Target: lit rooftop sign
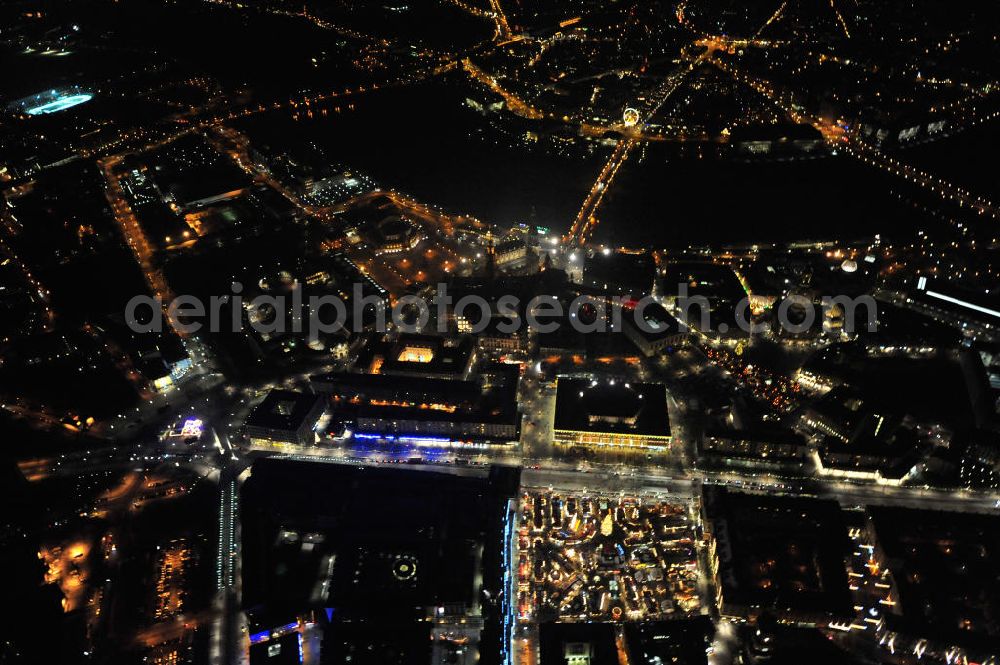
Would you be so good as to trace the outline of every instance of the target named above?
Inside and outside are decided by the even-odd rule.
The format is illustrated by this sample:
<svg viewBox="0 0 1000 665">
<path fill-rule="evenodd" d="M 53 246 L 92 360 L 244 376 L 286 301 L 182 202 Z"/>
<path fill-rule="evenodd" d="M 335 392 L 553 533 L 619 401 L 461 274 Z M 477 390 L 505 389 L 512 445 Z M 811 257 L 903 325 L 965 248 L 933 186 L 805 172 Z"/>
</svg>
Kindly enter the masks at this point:
<svg viewBox="0 0 1000 665">
<path fill-rule="evenodd" d="M 185 421 L 182 427 L 181 436 L 185 437 L 196 436 L 201 436 L 204 430 L 203 421 L 199 419 L 192 418 Z"/>
</svg>

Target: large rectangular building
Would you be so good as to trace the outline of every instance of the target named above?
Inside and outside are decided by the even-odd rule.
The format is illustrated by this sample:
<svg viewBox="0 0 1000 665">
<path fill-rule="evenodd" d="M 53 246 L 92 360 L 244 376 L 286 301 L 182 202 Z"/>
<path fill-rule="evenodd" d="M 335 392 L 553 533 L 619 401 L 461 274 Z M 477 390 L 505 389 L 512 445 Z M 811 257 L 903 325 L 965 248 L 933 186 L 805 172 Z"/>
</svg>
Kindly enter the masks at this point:
<svg viewBox="0 0 1000 665">
<path fill-rule="evenodd" d="M 497 443 L 507 443 L 518 439 L 520 418 L 516 400 L 516 379 L 487 386 L 478 381 L 367 374 L 340 373 L 312 377 L 314 390 L 329 396 L 334 413 L 333 418 L 342 420 L 359 437 L 424 439 L 441 443 L 475 440 Z"/>
<path fill-rule="evenodd" d="M 669 449 L 672 440 L 665 387 L 661 384 L 630 382 L 618 379 L 587 379 L 559 377 L 557 383 L 554 429 L 554 438 L 557 445 L 608 448 L 642 448 L 658 450 Z"/>
<path fill-rule="evenodd" d="M 994 515 L 920 510 L 892 507 L 869 507 L 868 538 L 874 543 L 873 562 L 876 571 L 888 571 L 893 603 L 888 606 L 877 627 L 881 645 L 901 653 L 945 657 L 952 663 L 989 663 L 1000 659 L 1000 518 Z"/>
<path fill-rule="evenodd" d="M 833 501 L 782 496 L 769 496 L 731 492 L 724 488 L 706 488 L 704 499 L 705 527 L 709 540 L 709 561 L 716 579 L 717 599 L 722 615 L 743 618 L 755 618 L 767 613 L 784 622 L 823 625 L 850 620 L 854 613 L 847 572 L 847 561 L 851 548 L 846 520 L 838 504 Z"/>
<path fill-rule="evenodd" d="M 680 322 L 657 303 L 646 304 L 641 310 L 627 308 L 623 313 L 623 330 L 627 338 L 647 357 L 652 357 L 669 349 L 684 346 L 692 336 L 681 328 Z"/>
<path fill-rule="evenodd" d="M 756 429 L 752 430 L 726 429 L 709 430 L 704 436 L 699 438 L 697 445 L 699 463 L 705 466 L 734 467 L 768 470 L 779 469 L 800 470 L 806 465 L 810 449 L 809 445 L 803 436 L 789 430 Z"/>
<path fill-rule="evenodd" d="M 254 651 L 250 661 L 282 663 L 299 653 L 296 641 L 307 621 L 323 634 L 319 655 L 310 641 L 316 663 L 403 663 L 417 665 L 441 662 L 450 641 L 440 636 L 460 625 L 468 662 L 495 665 L 508 662 L 513 626 L 509 582 L 511 565 L 507 545 L 512 538 L 515 499 L 520 480 L 517 467 L 493 467 L 475 477 L 398 467 L 390 469 L 259 458 L 241 489 L 242 590 Z"/>
<path fill-rule="evenodd" d="M 363 338 L 356 352 L 353 370 L 359 373 L 462 380 L 468 379 L 477 358 L 477 346 L 473 337 L 464 335 L 451 337 L 436 335 L 404 334 L 373 334 Z"/>
<path fill-rule="evenodd" d="M 296 445 L 307 445 L 315 443 L 316 439 L 314 429 L 325 409 L 325 399 L 319 395 L 282 390 L 272 390 L 265 398 L 251 413 L 245 423 L 245 432 L 252 444 L 261 446 L 282 447 L 289 444 Z"/>
</svg>

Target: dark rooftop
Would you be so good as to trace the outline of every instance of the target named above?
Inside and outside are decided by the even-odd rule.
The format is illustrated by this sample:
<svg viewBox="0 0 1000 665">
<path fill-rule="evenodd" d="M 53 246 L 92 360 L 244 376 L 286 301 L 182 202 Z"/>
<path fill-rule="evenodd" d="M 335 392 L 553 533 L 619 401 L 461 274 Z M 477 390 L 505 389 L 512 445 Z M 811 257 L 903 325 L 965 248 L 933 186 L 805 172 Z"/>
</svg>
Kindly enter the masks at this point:
<svg viewBox="0 0 1000 665">
<path fill-rule="evenodd" d="M 851 617 L 853 605 L 849 589 L 845 562 L 850 549 L 847 524 L 839 506 L 834 501 L 738 493 L 715 487 L 705 490 L 705 505 L 717 542 L 724 604 L 752 612 L 756 608 L 794 615 L 809 619 Z"/>
<path fill-rule="evenodd" d="M 310 380 L 318 391 L 345 395 L 349 394 L 383 398 L 388 396 L 403 397 L 423 401 L 443 400 L 449 403 L 474 399 L 481 391 L 478 381 L 471 380 L 459 380 L 443 378 L 428 378 L 408 376 L 389 376 L 385 374 L 365 374 L 341 372 L 314 376 Z"/>
<path fill-rule="evenodd" d="M 502 423 L 515 422 L 517 417 L 516 381 L 502 381 L 486 386 L 477 381 L 370 374 L 337 373 L 312 377 L 313 384 L 320 393 L 330 394 L 335 412 L 340 417 L 372 417 L 384 420 L 402 420 Z"/>
<path fill-rule="evenodd" d="M 246 422 L 246 426 L 259 427 L 277 430 L 296 430 L 307 416 L 323 398 L 314 394 L 282 390 L 272 390 L 265 398 L 251 413 Z"/>
<path fill-rule="evenodd" d="M 650 294 L 656 279 L 655 263 L 651 255 L 616 252 L 603 253 L 599 252 L 592 257 L 587 258 L 584 271 L 584 282 L 586 286 L 613 294 L 628 294 L 638 298 Z"/>
<path fill-rule="evenodd" d="M 569 665 L 581 662 L 582 657 L 587 657 L 590 665 L 619 665 L 613 625 L 605 623 L 542 623 L 539 630 L 540 665 Z"/>
<path fill-rule="evenodd" d="M 680 322 L 663 307 L 657 303 L 648 303 L 641 311 L 628 309 L 623 312 L 623 323 L 633 328 L 642 336 L 649 341 L 654 341 L 675 335 L 681 332 Z M 638 312 L 642 321 L 636 316 Z"/>
<path fill-rule="evenodd" d="M 902 615 L 886 614 L 890 625 L 917 637 L 924 637 L 966 647 L 973 650 L 969 657 L 997 653 L 996 645 L 1000 643 L 1000 516 L 880 507 L 871 507 L 869 511 L 878 547 L 885 553 L 898 594 L 897 603 Z"/>
<path fill-rule="evenodd" d="M 182 206 L 245 188 L 249 184 L 247 179 L 243 173 L 234 167 L 226 165 L 222 165 L 215 167 L 205 167 L 179 177 L 170 189 L 176 201 Z"/>
<path fill-rule="evenodd" d="M 331 623 L 325 630 L 321 652 L 321 663 L 360 665 L 411 665 L 431 663 L 431 624 L 426 622 L 412 623 L 386 623 L 379 621 L 371 622 Z"/>
<path fill-rule="evenodd" d="M 554 429 L 559 430 L 613 432 L 665 436 L 670 434 L 670 426 L 666 400 L 666 388 L 661 384 L 629 382 L 623 380 L 607 379 L 592 380 L 561 377 L 557 381 L 557 390 Z"/>
<path fill-rule="evenodd" d="M 823 141 L 822 134 L 809 124 L 783 123 L 779 124 L 770 124 L 742 125 L 734 127 L 730 136 L 731 142 L 735 143 L 751 141 L 791 141 L 802 140 Z"/>
<path fill-rule="evenodd" d="M 251 644 L 249 648 L 249 665 L 300 665 L 300 655 L 299 632 L 290 632 L 276 639 L 271 639 Z"/>
<path fill-rule="evenodd" d="M 686 285 L 688 297 L 703 296 L 714 304 L 719 301 L 734 303 L 745 297 L 746 293 L 734 271 L 729 267 L 713 263 L 685 262 L 676 262 L 667 265 L 659 281 L 662 293 L 672 297 L 678 295 L 680 285 Z"/>
<path fill-rule="evenodd" d="M 645 664 L 658 663 L 674 665 L 705 665 L 707 661 L 707 651 L 715 631 L 711 618 L 707 616 L 700 616 L 690 619 L 630 624 L 625 625 L 625 638 L 630 662 Z"/>
<path fill-rule="evenodd" d="M 493 534 L 488 526 L 506 490 L 485 479 L 424 471 L 375 469 L 268 459 L 255 462 L 251 475 L 243 487 L 243 587 L 246 606 L 275 613 L 334 608 L 336 621 L 372 619 L 423 622 L 426 608 L 451 602 L 474 603 L 475 548 Z M 330 582 L 319 598 L 315 594 L 325 578 Z"/>
</svg>

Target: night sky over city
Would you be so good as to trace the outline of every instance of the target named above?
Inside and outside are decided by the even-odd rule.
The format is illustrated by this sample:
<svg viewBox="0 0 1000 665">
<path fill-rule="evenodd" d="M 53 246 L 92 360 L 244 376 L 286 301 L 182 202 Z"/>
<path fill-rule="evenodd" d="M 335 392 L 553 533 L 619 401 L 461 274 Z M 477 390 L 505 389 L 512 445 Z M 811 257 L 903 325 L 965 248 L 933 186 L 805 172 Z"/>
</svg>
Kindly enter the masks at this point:
<svg viewBox="0 0 1000 665">
<path fill-rule="evenodd" d="M 1000 178 L 1000 6 L 989 2 L 912 0 L 7 0 L 0 7 L 0 568 L 5 573 L 1 665 L 1000 665 Z"/>
</svg>

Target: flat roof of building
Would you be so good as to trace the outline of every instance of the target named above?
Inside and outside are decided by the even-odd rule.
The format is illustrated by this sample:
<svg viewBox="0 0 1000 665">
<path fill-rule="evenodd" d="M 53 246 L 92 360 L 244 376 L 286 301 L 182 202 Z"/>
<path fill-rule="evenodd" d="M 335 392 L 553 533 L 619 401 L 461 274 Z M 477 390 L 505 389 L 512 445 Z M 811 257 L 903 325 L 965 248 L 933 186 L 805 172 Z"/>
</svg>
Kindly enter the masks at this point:
<svg viewBox="0 0 1000 665">
<path fill-rule="evenodd" d="M 746 292 L 732 268 L 723 265 L 707 262 L 693 262 L 686 261 L 671 263 L 665 266 L 663 275 L 659 279 L 661 292 L 669 296 L 677 296 L 681 285 L 687 286 L 687 297 L 704 296 L 710 300 L 723 300 L 734 303 L 746 296 Z"/>
<path fill-rule="evenodd" d="M 493 385 L 486 389 L 477 381 L 374 374 L 335 373 L 313 377 L 312 381 L 319 391 L 332 394 L 334 408 L 339 412 L 360 417 L 379 417 L 390 420 L 410 420 L 496 423 L 517 422 L 516 381 Z"/>
<path fill-rule="evenodd" d="M 246 421 L 246 426 L 263 428 L 275 430 L 286 430 L 293 431 L 298 429 L 313 410 L 324 398 L 316 394 L 282 390 L 272 390 L 261 403 L 254 408 Z"/>
<path fill-rule="evenodd" d="M 708 438 L 714 438 L 723 440 L 744 441 L 758 443 L 771 443 L 780 445 L 799 446 L 807 446 L 806 436 L 789 429 L 774 427 L 756 427 L 748 429 L 722 428 L 711 428 L 704 434 Z"/>
<path fill-rule="evenodd" d="M 618 658 L 613 625 L 608 623 L 542 623 L 539 628 L 539 645 L 540 665 L 566 665 L 587 662 L 591 665 L 618 665 Z"/>
<path fill-rule="evenodd" d="M 242 190 L 250 184 L 246 174 L 231 164 L 221 162 L 216 164 L 205 166 L 201 166 L 186 173 L 176 175 L 168 188 L 179 205 L 184 206 Z"/>
<path fill-rule="evenodd" d="M 804 369 L 813 373 L 830 377 L 837 382 L 851 387 L 827 394 L 821 402 L 823 408 L 836 410 L 833 401 L 855 397 L 864 401 L 864 408 L 886 415 L 911 415 L 919 422 L 940 422 L 958 432 L 987 417 L 990 407 L 980 399 L 984 393 L 988 393 L 988 383 L 985 370 L 977 354 L 970 349 L 956 353 L 941 352 L 933 356 L 914 358 L 904 356 L 872 357 L 865 356 L 821 357 L 806 363 Z"/>
<path fill-rule="evenodd" d="M 666 401 L 667 397 L 665 385 L 659 384 L 634 382 L 611 378 L 590 379 L 559 377 L 557 383 L 554 429 L 558 430 L 662 436 L 670 436 L 670 424 Z"/>
<path fill-rule="evenodd" d="M 643 663 L 658 663 L 676 665 L 704 665 L 708 662 L 706 651 L 716 630 L 709 616 L 699 616 L 694 618 L 678 620 L 625 624 L 625 642 L 630 662 Z"/>
<path fill-rule="evenodd" d="M 774 124 L 763 124 L 739 125 L 733 128 L 729 139 L 732 143 L 760 141 L 790 141 L 803 140 L 822 141 L 824 136 L 810 124 L 785 122 Z"/>
<path fill-rule="evenodd" d="M 781 496 L 768 496 L 736 492 L 720 487 L 708 487 L 705 492 L 705 509 L 716 539 L 724 601 L 726 605 L 794 613 L 811 617 L 823 615 L 833 618 L 851 618 L 853 605 L 847 575 L 846 560 L 851 548 L 846 519 L 835 501 Z"/>
<path fill-rule="evenodd" d="M 650 254 L 646 253 L 639 254 L 610 251 L 606 252 L 598 252 L 586 259 L 584 270 L 584 283 L 592 288 L 609 293 L 630 294 L 637 297 L 650 294 L 657 278 L 655 262 Z"/>
<path fill-rule="evenodd" d="M 396 664 L 410 664 L 419 665 L 431 663 L 433 642 L 431 630 L 432 624 L 424 621 L 414 622 L 386 622 L 380 620 L 371 622 L 357 621 L 346 623 L 331 622 L 324 631 L 322 646 L 323 662 L 336 663 L 353 663 L 357 665 Z"/>
<path fill-rule="evenodd" d="M 425 621 L 425 609 L 448 603 L 474 603 L 476 598 L 477 547 L 496 541 L 499 553 L 501 507 L 506 505 L 513 480 L 454 475 L 427 470 L 383 469 L 271 459 L 256 460 L 251 474 L 242 487 L 243 591 L 247 606 L 274 613 L 285 609 L 300 613 L 305 608 L 334 608 L 333 621 L 364 620 L 383 622 Z M 499 566 L 493 551 L 483 555 L 482 565 Z M 499 571 L 482 569 L 484 579 L 499 578 Z M 324 580 L 330 580 L 319 597 L 315 597 Z"/>
<path fill-rule="evenodd" d="M 415 399 L 426 400 L 440 399 L 450 401 L 473 399 L 480 391 L 480 384 L 473 380 L 441 378 L 428 378 L 409 376 L 392 376 L 385 374 L 366 374 L 351 372 L 341 372 L 312 376 L 310 380 L 318 390 L 351 393 L 362 395 L 393 395 Z"/>
<path fill-rule="evenodd" d="M 249 648 L 249 665 L 300 665 L 301 649 L 298 632 L 289 632 L 275 639 L 264 640 L 251 644 Z"/>
<path fill-rule="evenodd" d="M 1000 516 L 920 510 L 891 507 L 870 507 L 869 511 L 878 547 L 883 551 L 898 592 L 897 605 L 902 615 L 885 614 L 890 625 L 915 637 L 921 637 L 967 647 L 975 652 L 969 657 L 996 653 L 995 646 L 1000 643 Z"/>
<path fill-rule="evenodd" d="M 652 342 L 682 333 L 680 322 L 663 307 L 657 303 L 649 303 L 641 309 L 632 309 L 626 308 L 623 314 L 623 323 L 631 327 L 647 340 Z"/>
</svg>

